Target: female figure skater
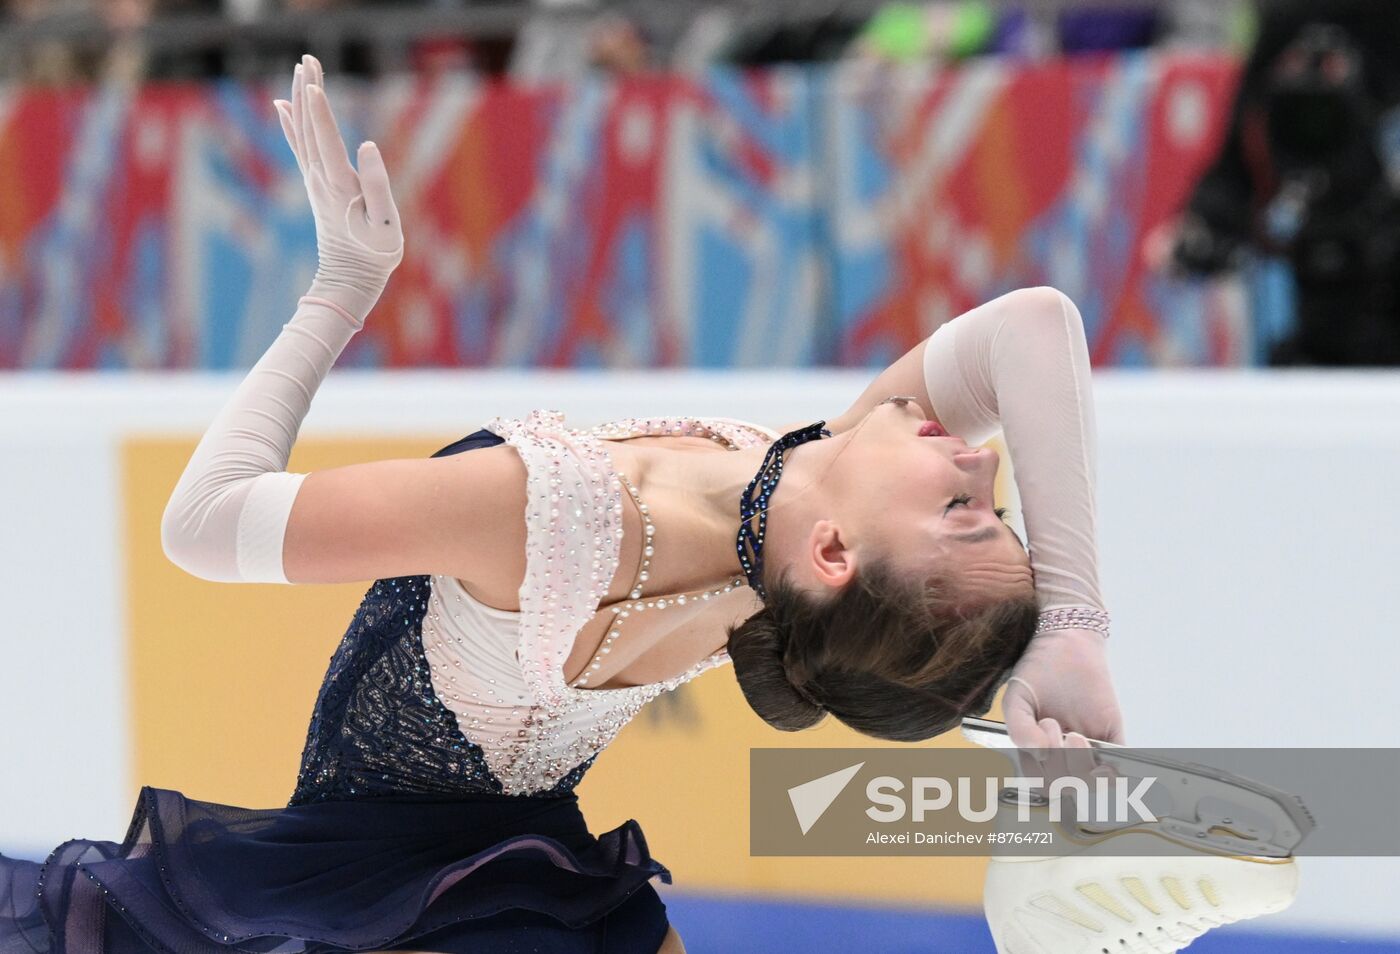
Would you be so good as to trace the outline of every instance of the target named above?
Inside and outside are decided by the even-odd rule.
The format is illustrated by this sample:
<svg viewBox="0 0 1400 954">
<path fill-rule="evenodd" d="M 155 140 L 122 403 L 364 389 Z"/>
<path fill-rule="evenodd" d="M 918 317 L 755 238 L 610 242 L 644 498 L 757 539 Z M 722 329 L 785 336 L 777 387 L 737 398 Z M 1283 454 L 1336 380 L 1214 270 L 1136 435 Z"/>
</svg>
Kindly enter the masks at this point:
<svg viewBox="0 0 1400 954">
<path fill-rule="evenodd" d="M 882 739 L 925 740 L 984 710 L 1010 675 L 1004 706 L 1018 745 L 1045 749 L 1122 736 L 1103 645 L 1109 624 L 1097 582 L 1093 493 L 1095 437 L 1088 354 L 1078 311 L 1062 293 L 1043 288 L 1013 292 L 953 320 L 882 373 L 849 409 L 830 419 L 785 431 L 721 418 L 633 419 L 577 430 L 552 411 L 495 421 L 425 460 L 386 460 L 300 475 L 285 470 L 300 424 L 324 375 L 368 315 L 403 253 L 403 236 L 382 158 L 371 142 L 350 163 L 313 59 L 306 56 L 277 112 L 306 183 L 317 227 L 319 271 L 293 316 L 206 432 L 171 497 L 161 529 L 167 555 L 186 570 L 208 580 L 306 583 L 375 580 L 332 659 L 313 712 L 297 784 L 286 808 L 257 810 L 194 801 L 174 792 L 144 787 L 125 842 L 67 841 L 41 866 L 0 858 L 0 953 L 182 951 L 668 952 L 683 950 L 650 879 L 671 880 L 633 820 L 596 838 L 587 831 L 572 791 L 599 753 L 649 699 L 728 662 L 754 712 L 778 729 L 801 730 L 831 716 Z M 992 503 L 997 453 L 976 445 L 1000 427 L 1015 456 L 1030 554 Z"/>
</svg>

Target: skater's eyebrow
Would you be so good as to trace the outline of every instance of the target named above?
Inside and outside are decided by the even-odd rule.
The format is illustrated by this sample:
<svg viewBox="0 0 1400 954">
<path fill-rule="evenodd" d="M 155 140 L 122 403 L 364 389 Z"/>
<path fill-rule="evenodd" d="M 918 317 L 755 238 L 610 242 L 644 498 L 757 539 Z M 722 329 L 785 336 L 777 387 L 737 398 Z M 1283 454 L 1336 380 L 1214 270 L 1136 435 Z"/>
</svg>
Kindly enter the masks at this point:
<svg viewBox="0 0 1400 954">
<path fill-rule="evenodd" d="M 985 539 L 994 539 L 1001 536 L 1001 531 L 994 527 L 984 527 L 979 530 L 975 530 L 967 534 L 952 534 L 952 539 L 959 539 L 967 544 L 978 544 Z M 1011 531 L 1011 535 L 1016 538 L 1016 542 L 1021 542 L 1021 538 L 1016 537 L 1016 533 L 1009 524 L 1000 524 Z"/>
<path fill-rule="evenodd" d="M 952 535 L 954 539 L 970 543 L 980 542 L 994 538 L 999 535 L 999 531 L 994 527 L 988 526 L 980 530 L 964 534 L 956 534 Z"/>
<path fill-rule="evenodd" d="M 952 538 L 963 542 L 972 543 L 981 542 L 995 538 L 1000 532 L 996 527 L 988 526 L 980 530 L 962 534 L 952 534 Z M 1024 546 L 1013 528 L 1008 524 L 1001 524 L 1007 529 L 1019 545 Z"/>
</svg>

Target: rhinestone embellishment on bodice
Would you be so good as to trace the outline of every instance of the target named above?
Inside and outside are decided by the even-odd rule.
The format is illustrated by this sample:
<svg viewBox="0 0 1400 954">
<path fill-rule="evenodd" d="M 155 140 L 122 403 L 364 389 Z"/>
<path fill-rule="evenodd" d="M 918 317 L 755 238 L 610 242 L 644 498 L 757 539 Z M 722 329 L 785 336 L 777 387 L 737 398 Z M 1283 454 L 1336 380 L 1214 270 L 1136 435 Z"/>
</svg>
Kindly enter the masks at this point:
<svg viewBox="0 0 1400 954">
<path fill-rule="evenodd" d="M 743 577 L 736 577 L 724 585 L 710 590 L 679 594 L 669 598 L 643 598 L 643 586 L 649 579 L 650 562 L 655 552 L 655 526 L 649 511 L 631 480 L 619 471 L 618 478 L 636 506 L 642 521 L 644 537 L 643 549 L 638 571 L 629 594 L 630 600 L 611 607 L 612 618 L 607 634 L 583 672 L 571 685 L 578 688 L 586 688 L 591 676 L 600 668 L 603 656 L 610 652 L 624 622 L 634 613 L 640 613 L 648 609 L 663 609 L 670 606 L 685 605 L 690 601 L 707 601 L 744 585 Z"/>
</svg>

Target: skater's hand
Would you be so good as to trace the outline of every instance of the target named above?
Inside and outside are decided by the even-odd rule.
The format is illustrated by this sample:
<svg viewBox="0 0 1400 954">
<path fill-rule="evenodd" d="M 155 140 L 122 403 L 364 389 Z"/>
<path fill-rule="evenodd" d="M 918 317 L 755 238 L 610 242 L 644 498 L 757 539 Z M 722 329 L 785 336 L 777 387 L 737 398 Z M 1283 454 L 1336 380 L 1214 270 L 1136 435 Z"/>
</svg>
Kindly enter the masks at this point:
<svg viewBox="0 0 1400 954">
<path fill-rule="evenodd" d="M 1092 630 L 1060 629 L 1036 635 L 1017 664 L 1003 696 L 1002 706 L 1011 739 L 1019 748 L 1039 749 L 1063 747 L 1066 733 L 1077 733 L 1087 738 L 1123 744 L 1122 717 L 1107 664 L 1106 643 L 1101 633 Z"/>
<path fill-rule="evenodd" d="M 324 89 L 321 65 L 309 54 L 295 68 L 290 101 L 275 101 L 283 130 L 303 175 L 317 229 L 318 269 L 309 294 L 331 300 L 355 317 L 360 325 L 378 299 L 392 272 L 402 259 L 404 242 L 399 215 L 391 193 L 386 167 L 376 144 L 363 142 L 358 149 L 358 171 L 352 166 Z"/>
</svg>

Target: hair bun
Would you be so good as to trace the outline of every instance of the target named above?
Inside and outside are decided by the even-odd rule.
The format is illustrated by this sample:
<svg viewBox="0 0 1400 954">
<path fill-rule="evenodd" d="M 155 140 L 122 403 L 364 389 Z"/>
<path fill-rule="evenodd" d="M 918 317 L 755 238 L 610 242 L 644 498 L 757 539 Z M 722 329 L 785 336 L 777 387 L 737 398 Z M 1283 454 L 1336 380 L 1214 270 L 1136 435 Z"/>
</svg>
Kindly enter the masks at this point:
<svg viewBox="0 0 1400 954">
<path fill-rule="evenodd" d="M 802 698 L 812 705 L 825 712 L 826 708 L 822 702 L 813 695 L 804 683 L 796 683 L 789 680 L 792 685 L 795 692 Z"/>
<path fill-rule="evenodd" d="M 786 631 L 775 624 L 766 607 L 730 631 L 727 648 L 740 688 L 751 708 L 768 724 L 783 731 L 796 731 L 812 727 L 824 717 L 826 709 L 805 687 L 800 687 L 792 681 L 785 658 L 787 646 Z"/>
</svg>

